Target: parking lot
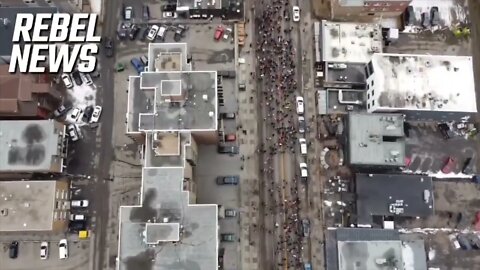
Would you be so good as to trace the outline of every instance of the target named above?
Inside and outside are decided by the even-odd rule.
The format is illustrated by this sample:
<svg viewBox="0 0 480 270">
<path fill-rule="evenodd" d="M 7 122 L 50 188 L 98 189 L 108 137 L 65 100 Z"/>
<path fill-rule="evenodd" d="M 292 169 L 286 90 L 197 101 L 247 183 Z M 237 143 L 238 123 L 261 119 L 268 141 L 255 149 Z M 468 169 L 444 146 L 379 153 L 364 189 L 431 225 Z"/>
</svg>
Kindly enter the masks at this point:
<svg viewBox="0 0 480 270">
<path fill-rule="evenodd" d="M 195 178 L 197 183 L 197 203 L 202 204 L 217 204 L 222 205 L 224 209 L 236 209 L 238 213 L 238 217 L 232 218 L 223 218 L 219 220 L 220 234 L 225 233 L 233 233 L 238 240 L 240 236 L 240 219 L 244 213 L 243 209 L 240 206 L 240 186 L 245 183 L 241 177 L 239 185 L 220 185 L 216 184 L 216 176 L 240 175 L 241 171 L 240 167 L 242 163 L 239 156 L 221 155 L 217 153 L 215 146 L 200 145 L 199 148 L 199 158 L 198 164 L 195 169 Z M 240 246 L 239 241 L 235 243 L 220 243 L 220 248 L 225 248 L 224 266 L 226 270 L 239 269 L 239 254 Z M 216 169 L 211 169 L 213 164 Z"/>
</svg>

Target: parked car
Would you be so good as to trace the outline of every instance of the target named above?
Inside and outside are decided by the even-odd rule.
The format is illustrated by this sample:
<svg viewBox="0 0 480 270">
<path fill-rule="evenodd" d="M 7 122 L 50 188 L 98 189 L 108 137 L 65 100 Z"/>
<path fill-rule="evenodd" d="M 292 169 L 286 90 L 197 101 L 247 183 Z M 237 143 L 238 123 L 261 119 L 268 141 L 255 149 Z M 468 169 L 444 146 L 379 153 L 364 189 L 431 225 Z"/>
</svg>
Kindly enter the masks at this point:
<svg viewBox="0 0 480 270">
<path fill-rule="evenodd" d="M 238 185 L 240 178 L 238 175 L 234 175 L 230 176 L 218 176 L 216 179 L 216 183 L 219 185 Z"/>
<path fill-rule="evenodd" d="M 73 83 L 69 75 L 64 73 L 61 76 L 61 78 L 67 89 L 69 89 L 73 87 Z"/>
<path fill-rule="evenodd" d="M 302 229 L 303 235 L 304 237 L 308 237 L 310 233 L 310 221 L 307 219 L 303 219 L 302 222 Z"/>
<path fill-rule="evenodd" d="M 140 40 L 143 41 L 145 41 L 147 38 L 149 32 L 151 28 L 149 27 L 145 27 L 147 28 L 142 28 L 140 36 Z"/>
<path fill-rule="evenodd" d="M 413 6 L 408 6 L 404 13 L 403 14 L 404 24 L 407 25 L 414 25 L 415 23 L 415 14 Z"/>
<path fill-rule="evenodd" d="M 138 58 L 132 58 L 131 61 L 131 63 L 139 75 L 140 75 L 141 72 L 143 72 L 145 67 Z"/>
<path fill-rule="evenodd" d="M 86 222 L 84 221 L 70 221 L 69 224 L 69 230 L 72 232 L 76 232 L 87 229 L 86 228 Z"/>
<path fill-rule="evenodd" d="M 216 28 L 214 35 L 214 39 L 218 41 L 219 40 L 222 38 L 224 31 L 224 27 L 220 25 Z"/>
<path fill-rule="evenodd" d="M 430 24 L 433 26 L 435 26 L 439 24 L 440 22 L 440 16 L 438 7 L 434 6 L 430 8 Z"/>
<path fill-rule="evenodd" d="M 465 174 L 471 174 L 473 170 L 472 169 L 473 165 L 475 165 L 471 162 L 473 158 L 469 157 L 464 161 L 462 168 L 462 173 Z"/>
<path fill-rule="evenodd" d="M 220 237 L 221 242 L 235 242 L 236 239 L 234 234 L 232 233 L 222 233 Z"/>
<path fill-rule="evenodd" d="M 307 164 L 303 162 L 299 164 L 301 174 L 301 178 L 304 180 L 307 180 L 308 175 L 308 171 Z"/>
<path fill-rule="evenodd" d="M 176 29 L 174 35 L 174 41 L 179 42 L 183 36 L 182 33 L 184 32 L 180 29 Z"/>
<path fill-rule="evenodd" d="M 221 113 L 220 116 L 222 119 L 235 119 L 236 115 L 236 114 L 232 112 L 233 113 Z"/>
<path fill-rule="evenodd" d="M 19 245 L 20 244 L 16 241 L 12 241 L 9 246 L 9 258 L 14 259 L 18 257 Z"/>
<path fill-rule="evenodd" d="M 149 6 L 145 4 L 144 3 L 142 10 L 143 11 L 142 13 L 143 17 L 145 20 L 149 20 L 150 18 Z"/>
<path fill-rule="evenodd" d="M 89 122 L 94 110 L 93 106 L 87 106 L 84 111 L 82 118 L 82 121 L 86 123 L 88 123 Z"/>
<path fill-rule="evenodd" d="M 444 123 L 440 123 L 439 125 L 438 123 L 438 128 L 444 139 L 447 140 L 451 138 L 449 133 L 450 131 L 450 126 L 449 128 L 448 124 Z"/>
<path fill-rule="evenodd" d="M 79 120 L 82 113 L 82 110 L 79 108 L 74 108 L 71 113 L 70 115 L 70 119 L 74 122 L 77 122 Z"/>
<path fill-rule="evenodd" d="M 451 173 L 455 168 L 456 164 L 456 160 L 451 157 L 448 157 L 444 165 L 441 170 L 443 172 L 441 173 L 447 174 Z"/>
<path fill-rule="evenodd" d="M 146 66 L 148 66 L 148 59 L 147 55 L 144 55 L 140 57 L 141 62 Z"/>
<path fill-rule="evenodd" d="M 295 22 L 299 22 L 300 20 L 300 8 L 297 6 L 293 6 L 292 11 L 293 9 L 293 21 Z"/>
<path fill-rule="evenodd" d="M 133 7 L 131 6 L 125 6 L 124 9 L 124 20 L 131 20 L 133 16 Z"/>
<path fill-rule="evenodd" d="M 225 209 L 225 217 L 236 217 L 237 215 L 237 210 L 233 209 Z"/>
<path fill-rule="evenodd" d="M 41 241 L 40 248 L 40 259 L 42 260 L 46 260 L 48 258 L 49 252 L 49 246 L 48 242 L 44 241 L 42 243 Z"/>
<path fill-rule="evenodd" d="M 239 152 L 239 147 L 237 146 L 233 146 L 219 145 L 217 151 L 218 149 L 218 153 L 223 154 L 228 154 L 232 155 L 240 153 Z"/>
<path fill-rule="evenodd" d="M 135 40 L 140 30 L 140 29 L 136 24 L 132 24 L 132 25 L 129 32 L 129 39 L 131 40 Z"/>
<path fill-rule="evenodd" d="M 93 84 L 93 82 L 89 74 L 81 73 L 80 71 L 80 75 L 83 82 L 87 85 L 88 85 L 88 86 Z"/>
<path fill-rule="evenodd" d="M 59 257 L 60 259 L 64 259 L 68 258 L 68 244 L 67 239 L 61 239 L 59 242 Z"/>
<path fill-rule="evenodd" d="M 457 239 L 455 234 L 450 234 L 448 237 L 452 243 L 454 248 L 456 249 L 460 249 L 461 246 L 460 245 Z"/>
<path fill-rule="evenodd" d="M 307 143 L 305 138 L 299 138 L 300 152 L 303 155 L 307 155 Z"/>
<path fill-rule="evenodd" d="M 228 40 L 228 39 L 231 35 L 233 31 L 233 29 L 228 27 L 226 27 L 224 32 L 223 37 L 224 40 Z"/>
<path fill-rule="evenodd" d="M 97 105 L 98 106 L 95 106 L 91 117 L 90 119 L 90 123 L 96 123 L 98 122 L 102 112 L 102 107 Z"/>
<path fill-rule="evenodd" d="M 112 57 L 114 53 L 114 44 L 112 39 L 108 37 L 106 37 L 104 42 L 104 46 L 105 56 L 110 57 Z"/>
<path fill-rule="evenodd" d="M 64 105 L 61 105 L 61 106 L 57 108 L 54 112 L 54 116 L 57 117 L 59 117 L 66 113 L 67 111 L 71 109 L 71 107 L 68 107 Z"/>
<path fill-rule="evenodd" d="M 312 270 L 312 267 L 310 263 L 304 263 L 304 270 Z"/>
<path fill-rule="evenodd" d="M 86 219 L 85 215 L 81 214 L 73 214 L 73 212 L 70 216 L 70 220 L 73 221 L 85 221 Z"/>
<path fill-rule="evenodd" d="M 303 116 L 299 116 L 298 119 L 298 127 L 299 133 L 303 134 L 304 132 L 305 134 L 305 120 Z"/>
<path fill-rule="evenodd" d="M 457 237 L 458 243 L 459 243 L 461 248 L 465 250 L 472 250 L 471 242 L 465 234 L 458 234 Z"/>
<path fill-rule="evenodd" d="M 167 28 L 163 26 L 162 25 L 159 29 L 157 34 L 157 38 L 161 40 L 162 41 L 166 40 L 165 39 Z"/>
<path fill-rule="evenodd" d="M 304 101 L 303 97 L 299 96 L 297 96 L 296 99 L 296 106 L 297 114 L 302 115 L 303 115 L 304 111 Z"/>
<path fill-rule="evenodd" d="M 177 18 L 177 13 L 174 11 L 166 11 L 162 13 L 163 18 L 173 18 L 173 19 Z"/>
<path fill-rule="evenodd" d="M 80 73 L 79 71 L 75 71 L 72 73 L 72 77 L 77 85 L 79 85 L 79 86 L 83 84 L 83 82 L 81 78 Z"/>
<path fill-rule="evenodd" d="M 155 40 L 156 37 L 159 30 L 159 26 L 157 25 L 152 25 L 148 33 L 147 38 L 147 39 L 151 41 Z"/>
<path fill-rule="evenodd" d="M 74 208 L 84 208 L 88 207 L 89 203 L 89 201 L 87 200 L 72 200 L 71 203 L 71 207 Z"/>
<path fill-rule="evenodd" d="M 72 142 L 75 142 L 79 140 L 79 135 L 76 127 L 75 124 L 69 124 L 67 127 L 67 133 L 69 137 Z"/>
<path fill-rule="evenodd" d="M 429 13 L 427 12 L 423 12 L 421 15 L 421 24 L 424 28 L 428 28 L 430 26 L 430 22 Z"/>
</svg>

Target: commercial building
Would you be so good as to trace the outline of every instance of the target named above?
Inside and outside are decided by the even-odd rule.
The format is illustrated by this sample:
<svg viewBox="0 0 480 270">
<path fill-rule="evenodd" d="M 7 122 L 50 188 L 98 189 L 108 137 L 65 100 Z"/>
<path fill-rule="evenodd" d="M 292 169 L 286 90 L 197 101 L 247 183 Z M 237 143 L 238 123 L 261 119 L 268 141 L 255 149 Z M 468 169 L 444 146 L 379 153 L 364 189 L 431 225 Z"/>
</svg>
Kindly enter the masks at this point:
<svg viewBox="0 0 480 270">
<path fill-rule="evenodd" d="M 441 121 L 457 120 L 477 113 L 477 108 L 472 61 L 472 57 L 466 56 L 422 55 L 382 54 L 374 54 L 370 62 L 365 66 L 367 77 L 367 112 L 398 112 L 406 115 L 408 119 L 434 120 Z"/>
<path fill-rule="evenodd" d="M 19 7 L 15 7 L 5 6 L 9 3 L 4 3 L 0 8 L 0 37 L 2 38 L 2 42 L 0 42 L 0 64 L 9 63 L 11 55 L 13 42 L 12 41 L 13 33 L 17 14 L 21 14 L 24 13 L 28 14 L 51 13 L 57 13 L 58 9 L 55 7 L 41 7 L 37 6 Z M 20 0 L 19 2 L 23 4 Z"/>
<path fill-rule="evenodd" d="M 118 270 L 140 269 L 146 266 L 154 270 L 189 269 L 209 270 L 218 268 L 218 206 L 211 204 L 196 204 L 196 183 L 193 172 L 198 156 L 197 142 L 209 143 L 217 141 L 217 71 L 192 71 L 187 56 L 186 44 L 151 43 L 149 47 L 149 63 L 146 71 L 129 79 L 127 119 L 127 134 L 144 143 L 141 204 L 134 206 L 121 206 L 119 218 L 120 222 Z"/>
<path fill-rule="evenodd" d="M 401 234 L 395 230 L 359 228 L 339 228 L 337 229 L 327 229 L 326 234 L 325 248 L 326 252 L 326 270 L 349 270 L 353 269 L 366 270 L 382 270 L 386 269 L 409 270 L 427 270 L 426 256 L 424 240 L 415 235 Z"/>
<path fill-rule="evenodd" d="M 369 170 L 396 169 L 405 166 L 405 146 L 404 119 L 403 115 L 397 114 L 380 114 L 358 113 L 350 113 L 346 119 L 346 145 L 345 156 L 348 163 L 359 170 L 367 169 Z"/>
<path fill-rule="evenodd" d="M 53 181 L 0 181 L 0 232 L 39 231 L 63 232 L 67 229 L 68 225 L 70 207 L 69 194 L 69 185 L 67 181 Z"/>
<path fill-rule="evenodd" d="M 434 199 L 432 178 L 424 175 L 388 174 L 356 174 L 356 186 L 357 203 L 357 224 L 373 226 L 375 218 L 382 219 L 386 217 L 423 217 L 427 217 L 434 213 Z M 383 224 L 380 220 L 378 223 Z"/>
<path fill-rule="evenodd" d="M 30 119 L 48 119 L 52 111 L 56 109 L 62 98 L 61 93 L 55 89 L 50 74 L 33 74 L 9 73 L 8 69 L 10 65 L 0 65 L 0 119 L 19 119 L 23 120 Z"/>
<path fill-rule="evenodd" d="M 357 20 L 366 21 L 378 18 L 396 17 L 401 15 L 405 10 L 412 0 L 331 0 L 331 15 L 334 20 Z"/>
<path fill-rule="evenodd" d="M 3 151 L 0 151 L 0 176 L 5 175 L 18 175 L 30 173 L 62 173 L 66 163 L 66 150 L 67 152 L 64 124 L 51 120 L 13 120 L 11 121 L 0 121 L 0 147 Z"/>
</svg>

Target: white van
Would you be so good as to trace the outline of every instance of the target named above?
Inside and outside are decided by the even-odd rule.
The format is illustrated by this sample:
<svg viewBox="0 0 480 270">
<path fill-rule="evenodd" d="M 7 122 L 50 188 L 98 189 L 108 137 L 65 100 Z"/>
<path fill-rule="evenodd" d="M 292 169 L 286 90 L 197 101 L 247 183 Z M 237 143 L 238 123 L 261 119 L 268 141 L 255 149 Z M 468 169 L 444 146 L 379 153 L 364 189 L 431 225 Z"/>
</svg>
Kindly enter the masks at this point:
<svg viewBox="0 0 480 270">
<path fill-rule="evenodd" d="M 303 155 L 307 155 L 307 146 L 306 139 L 304 138 L 299 138 L 300 150 L 301 154 Z"/>
</svg>

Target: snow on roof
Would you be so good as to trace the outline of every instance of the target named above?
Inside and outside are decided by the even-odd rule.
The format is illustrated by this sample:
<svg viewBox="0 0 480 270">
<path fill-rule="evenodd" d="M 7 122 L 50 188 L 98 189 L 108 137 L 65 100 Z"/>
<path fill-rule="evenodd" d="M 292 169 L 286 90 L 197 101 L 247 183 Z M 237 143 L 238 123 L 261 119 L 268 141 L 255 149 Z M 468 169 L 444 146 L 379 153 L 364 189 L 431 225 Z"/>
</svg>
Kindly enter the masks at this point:
<svg viewBox="0 0 480 270">
<path fill-rule="evenodd" d="M 367 63 L 370 59 L 373 53 L 378 52 L 378 53 L 382 52 L 382 36 L 380 24 L 367 24 L 336 22 L 331 22 L 323 20 L 322 23 L 322 57 L 324 62 L 342 62 L 363 63 Z"/>
<path fill-rule="evenodd" d="M 375 95 L 379 110 L 392 108 L 406 110 L 419 110 L 440 111 L 477 112 L 472 63 L 472 57 L 464 56 L 422 55 L 387 54 L 375 54 L 372 59 L 374 82 Z"/>
</svg>

